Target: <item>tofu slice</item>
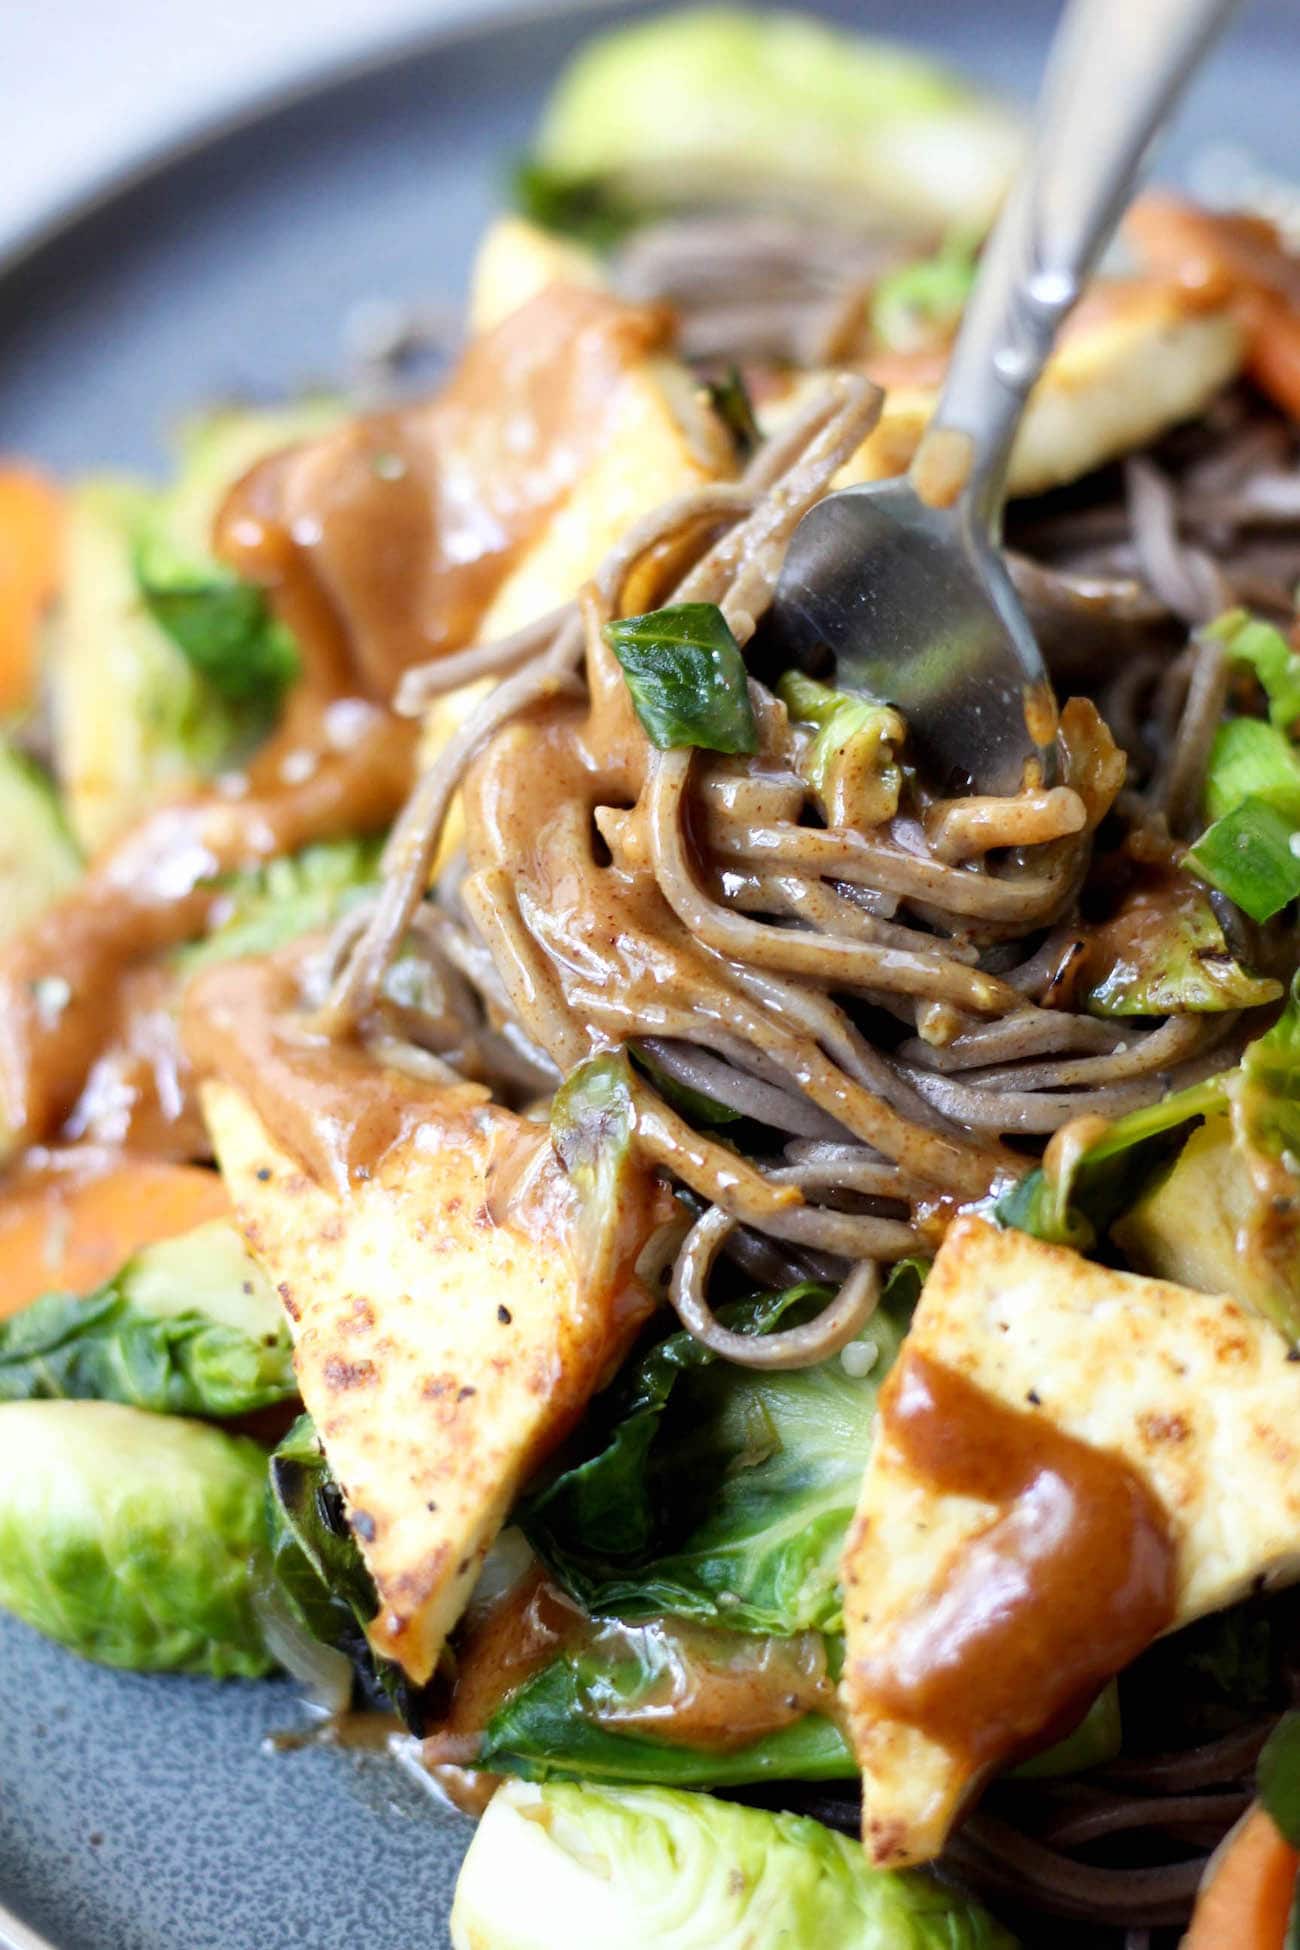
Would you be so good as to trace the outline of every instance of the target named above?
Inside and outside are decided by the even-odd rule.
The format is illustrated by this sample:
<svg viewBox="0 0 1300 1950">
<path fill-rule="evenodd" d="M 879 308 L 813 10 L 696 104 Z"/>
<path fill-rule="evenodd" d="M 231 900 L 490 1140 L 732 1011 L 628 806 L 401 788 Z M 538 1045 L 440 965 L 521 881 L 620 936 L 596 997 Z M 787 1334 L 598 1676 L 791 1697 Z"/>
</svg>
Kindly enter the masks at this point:
<svg viewBox="0 0 1300 1950">
<path fill-rule="evenodd" d="M 572 241 L 556 236 L 521 217 L 509 213 L 492 221 L 477 251 L 471 277 L 469 320 L 471 333 L 487 331 L 554 282 L 577 283 L 603 288 L 608 284 L 597 255 Z"/>
<path fill-rule="evenodd" d="M 421 1684 L 431 1676 L 446 1635 L 463 1610 L 484 1558 L 526 1473 L 577 1416 L 638 1315 L 623 1294 L 590 1291 L 582 1270 L 592 1259 L 579 1250 L 579 1204 L 545 1130 L 492 1105 L 470 1103 L 435 1109 L 344 1194 L 318 1184 L 271 1137 L 244 1094 L 224 1081 L 204 1086 L 204 1109 L 243 1236 L 279 1293 L 291 1321 L 300 1388 L 346 1499 L 351 1524 L 382 1606 L 369 1632 L 372 1645 Z"/>
<path fill-rule="evenodd" d="M 1231 1298 L 1092 1265 L 1073 1252 L 967 1215 L 952 1225 L 926 1284 L 905 1347 L 927 1355 L 1009 1407 L 1038 1414 L 1071 1437 L 1122 1456 L 1152 1489 L 1167 1516 L 1175 1553 L 1176 1627 L 1234 1602 L 1259 1585 L 1277 1585 L 1300 1578 L 1300 1372 L 1275 1328 Z M 895 1866 L 935 1857 L 976 1780 L 968 1761 L 909 1724 L 875 1716 L 855 1682 L 856 1664 L 888 1644 L 891 1631 L 925 1595 L 939 1588 L 998 1513 L 990 1503 L 940 1492 L 914 1472 L 879 1422 L 844 1555 L 846 1656 L 843 1696 L 864 1783 L 864 1838 L 876 1861 Z"/>
<path fill-rule="evenodd" d="M 1197 416 L 1242 368 L 1243 337 L 1236 316 L 1224 306 L 1210 308 L 1173 282 L 1147 279 L 1098 282 L 1073 314 L 1027 408 L 1013 452 L 1008 491 L 1014 497 L 1036 494 L 1076 479 L 1119 456 L 1142 447 L 1174 425 Z M 888 477 L 904 472 L 938 401 L 944 362 L 926 354 L 867 367 L 887 391 L 880 422 L 837 478 L 837 487 Z M 759 414 L 765 431 L 777 432 L 826 377 L 821 373 L 805 375 Z"/>
<path fill-rule="evenodd" d="M 626 372 L 607 419 L 608 437 L 541 532 L 515 562 L 484 617 L 477 635 L 486 643 L 510 634 L 573 598 L 639 518 L 684 492 L 736 473 L 735 455 L 726 433 L 704 402 L 697 383 L 682 365 L 666 356 L 651 356 Z M 421 764 L 427 766 L 450 741 L 490 687 L 490 679 L 460 687 L 438 699 L 426 714 L 421 739 Z M 435 875 L 463 840 L 463 819 L 458 799 L 447 821 Z M 519 282 L 520 303 L 537 294 Z M 553 250 L 564 250 L 538 231 L 535 235 Z"/>
</svg>

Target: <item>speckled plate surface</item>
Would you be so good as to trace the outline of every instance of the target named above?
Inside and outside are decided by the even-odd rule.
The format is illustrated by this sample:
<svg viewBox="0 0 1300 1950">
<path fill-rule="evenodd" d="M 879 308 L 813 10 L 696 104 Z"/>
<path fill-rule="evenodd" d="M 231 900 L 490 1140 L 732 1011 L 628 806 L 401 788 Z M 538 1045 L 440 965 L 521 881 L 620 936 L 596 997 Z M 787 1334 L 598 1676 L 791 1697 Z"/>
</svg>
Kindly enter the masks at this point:
<svg viewBox="0 0 1300 1950">
<path fill-rule="evenodd" d="M 575 42 L 613 10 L 558 7 L 437 42 L 329 84 L 182 151 L 107 198 L 88 184 L 86 209 L 40 247 L 0 270 L 0 450 L 28 452 L 59 468 L 155 464 L 167 423 L 213 397 L 269 393 L 338 374 L 343 318 L 365 299 L 455 298 L 462 289 L 473 243 L 498 196 L 506 160 L 524 146 L 545 87 Z M 139 1677 L 89 1668 L 16 1626 L 0 1621 L 0 1913 L 0 1946 L 24 1950 L 439 1950 L 466 1826 L 440 1811 L 386 1759 L 325 1750 L 264 1752 L 265 1736 L 300 1720 L 291 1687 Z M 1245 143 L 1262 164 L 1300 179 L 1294 88 L 1300 37 L 1291 0 L 1258 0 L 1198 85 L 1167 157 L 1176 169 L 1211 142 Z M 1050 0 L 835 0 L 825 11 L 919 41 L 1008 92 L 1030 92 L 1055 10 Z"/>
</svg>

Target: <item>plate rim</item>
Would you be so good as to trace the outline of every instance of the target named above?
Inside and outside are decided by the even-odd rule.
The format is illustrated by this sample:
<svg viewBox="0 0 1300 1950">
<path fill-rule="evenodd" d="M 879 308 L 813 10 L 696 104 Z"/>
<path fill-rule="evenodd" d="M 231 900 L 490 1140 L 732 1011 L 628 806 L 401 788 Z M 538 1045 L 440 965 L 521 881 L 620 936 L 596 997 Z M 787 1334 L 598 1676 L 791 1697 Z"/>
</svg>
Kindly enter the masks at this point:
<svg viewBox="0 0 1300 1950">
<path fill-rule="evenodd" d="M 492 43 L 521 26 L 577 21 L 585 16 L 604 24 L 644 6 L 644 0 L 485 0 L 491 11 L 486 16 L 465 11 L 483 0 L 453 0 L 458 12 L 440 24 L 382 34 L 373 44 L 317 61 L 288 59 L 268 81 L 233 91 L 223 104 L 193 110 L 166 133 L 123 148 L 116 160 L 99 163 L 78 187 L 55 193 L 46 207 L 0 234 L 0 287 L 82 223 L 101 216 L 120 199 L 165 176 L 172 169 L 277 116 L 412 61 L 446 50 Z"/>
<path fill-rule="evenodd" d="M 57 1950 L 57 1946 L 33 1930 L 9 1909 L 0 1904 L 0 1950 Z"/>
</svg>

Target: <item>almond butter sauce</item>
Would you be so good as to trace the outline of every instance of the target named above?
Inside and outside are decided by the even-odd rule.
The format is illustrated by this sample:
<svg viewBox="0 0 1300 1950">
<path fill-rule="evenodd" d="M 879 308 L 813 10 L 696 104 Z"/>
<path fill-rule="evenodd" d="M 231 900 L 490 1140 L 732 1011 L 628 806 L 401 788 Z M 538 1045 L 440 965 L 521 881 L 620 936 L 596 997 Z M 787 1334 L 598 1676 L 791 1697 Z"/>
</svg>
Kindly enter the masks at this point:
<svg viewBox="0 0 1300 1950">
<path fill-rule="evenodd" d="M 1067 1436 L 1044 1415 L 1012 1409 L 928 1356 L 905 1349 L 881 1394 L 879 1438 L 894 1445 L 913 1472 L 939 1495 L 975 1498 L 999 1511 L 925 1594 L 845 1676 L 846 1695 L 854 1718 L 881 1717 L 913 1726 L 979 1770 L 1006 1759 L 1078 1708 L 1169 1625 L 1175 1608 L 1174 1550 L 1164 1512 L 1146 1483 L 1122 1458 Z"/>
<path fill-rule="evenodd" d="M 218 1075 L 246 1096 L 271 1135 L 319 1183 L 343 1193 L 351 1181 L 372 1176 L 386 1155 L 436 1115 L 443 1124 L 486 1103 L 489 1093 L 481 1084 L 433 1085 L 379 1064 L 362 1046 L 336 1042 L 313 1030 L 301 1007 L 291 958 L 278 956 L 230 962 L 205 971 L 190 986 L 183 1005 L 182 1034 L 191 1061 L 198 1075 Z"/>
<path fill-rule="evenodd" d="M 271 589 L 283 620 L 314 648 L 320 680 L 338 686 L 355 670 L 369 694 L 387 698 L 405 669 L 467 644 L 509 570 L 606 441 L 623 374 L 665 338 L 667 314 L 623 304 L 599 291 L 556 284 L 469 345 L 450 382 L 430 400 L 353 420 L 318 441 L 274 456 L 247 475 L 226 501 L 218 522 L 219 552 L 242 575 Z"/>
<path fill-rule="evenodd" d="M 787 1639 L 771 1639 L 700 1626 L 680 1619 L 654 1619 L 638 1624 L 590 1618 L 538 1570 L 528 1574 L 468 1629 L 460 1645 L 449 1706 L 441 1727 L 424 1742 L 425 1765 L 473 1766 L 481 1751 L 482 1736 L 492 1719 L 527 1682 L 558 1659 L 587 1657 L 605 1669 L 579 1685 L 581 1713 L 595 1726 L 716 1752 L 733 1752 L 814 1712 L 832 1716 L 837 1707 L 820 1634 L 806 1633 Z M 621 1660 L 649 1676 L 640 1690 L 624 1691 L 611 1672 Z"/>
<path fill-rule="evenodd" d="M 404 668 L 469 642 L 506 575 L 607 437 L 622 374 L 664 336 L 665 316 L 594 292 L 555 286 L 470 346 L 457 372 L 435 398 L 362 419 L 264 461 L 233 488 L 217 520 L 217 549 L 240 574 L 268 588 L 276 613 L 296 635 L 305 670 L 280 728 L 242 777 L 153 812 L 97 858 L 78 887 L 0 951 L 0 1127 L 19 1147 L 56 1137 L 105 1051 L 114 1053 L 73 1128 L 96 1131 L 107 1117 L 117 1141 L 183 1155 L 196 1136 L 191 1102 L 170 1089 L 185 1071 L 139 1059 L 133 972 L 209 928 L 216 908 L 219 878 L 316 841 L 380 831 L 398 812 L 411 784 L 417 731 L 385 707 Z"/>
<path fill-rule="evenodd" d="M 215 793 L 156 809 L 91 864 L 83 882 L 0 950 L 0 1121 L 24 1144 L 52 1138 L 72 1110 L 97 1058 L 112 1045 L 131 1045 L 134 1008 L 142 993 L 130 979 L 154 958 L 203 933 L 220 895 L 219 877 L 317 841 L 373 831 L 393 818 L 409 785 L 415 730 L 379 707 L 356 700 L 323 704 L 303 698 L 292 708 L 285 728 L 252 766 L 242 795 L 228 798 Z M 119 1104 L 116 1142 L 158 1141 L 158 1121 L 170 1122 L 163 1097 L 139 1074 L 139 1133 L 129 1104 Z M 286 748 L 313 754 L 311 775 L 287 784 L 278 773 Z M 163 1140 L 168 1151 L 179 1149 L 174 1131 Z"/>
</svg>

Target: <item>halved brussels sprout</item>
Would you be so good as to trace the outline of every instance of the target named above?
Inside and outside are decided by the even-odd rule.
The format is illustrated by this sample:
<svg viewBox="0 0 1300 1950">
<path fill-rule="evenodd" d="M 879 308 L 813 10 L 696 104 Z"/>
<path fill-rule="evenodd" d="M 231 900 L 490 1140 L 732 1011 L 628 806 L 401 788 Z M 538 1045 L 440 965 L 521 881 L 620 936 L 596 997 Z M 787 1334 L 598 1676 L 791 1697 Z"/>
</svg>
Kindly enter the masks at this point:
<svg viewBox="0 0 1300 1950">
<path fill-rule="evenodd" d="M 266 1556 L 265 1457 L 256 1444 L 203 1425 L 103 1401 L 28 1401 L 0 1405 L 0 1607 L 87 1658 L 116 1667 L 255 1677 L 273 1668 L 255 1617 L 252 1599 Z"/>
<path fill-rule="evenodd" d="M 511 1781 L 499 1790 L 487 1809 L 461 1871 L 450 1925 L 454 1950 L 704 1950 L 1011 1950 L 1013 1940 L 975 1901 L 923 1875 L 872 1869 L 859 1844 L 809 1819 L 724 1803 L 706 1795 L 666 1789 L 616 1789 Z"/>
</svg>

